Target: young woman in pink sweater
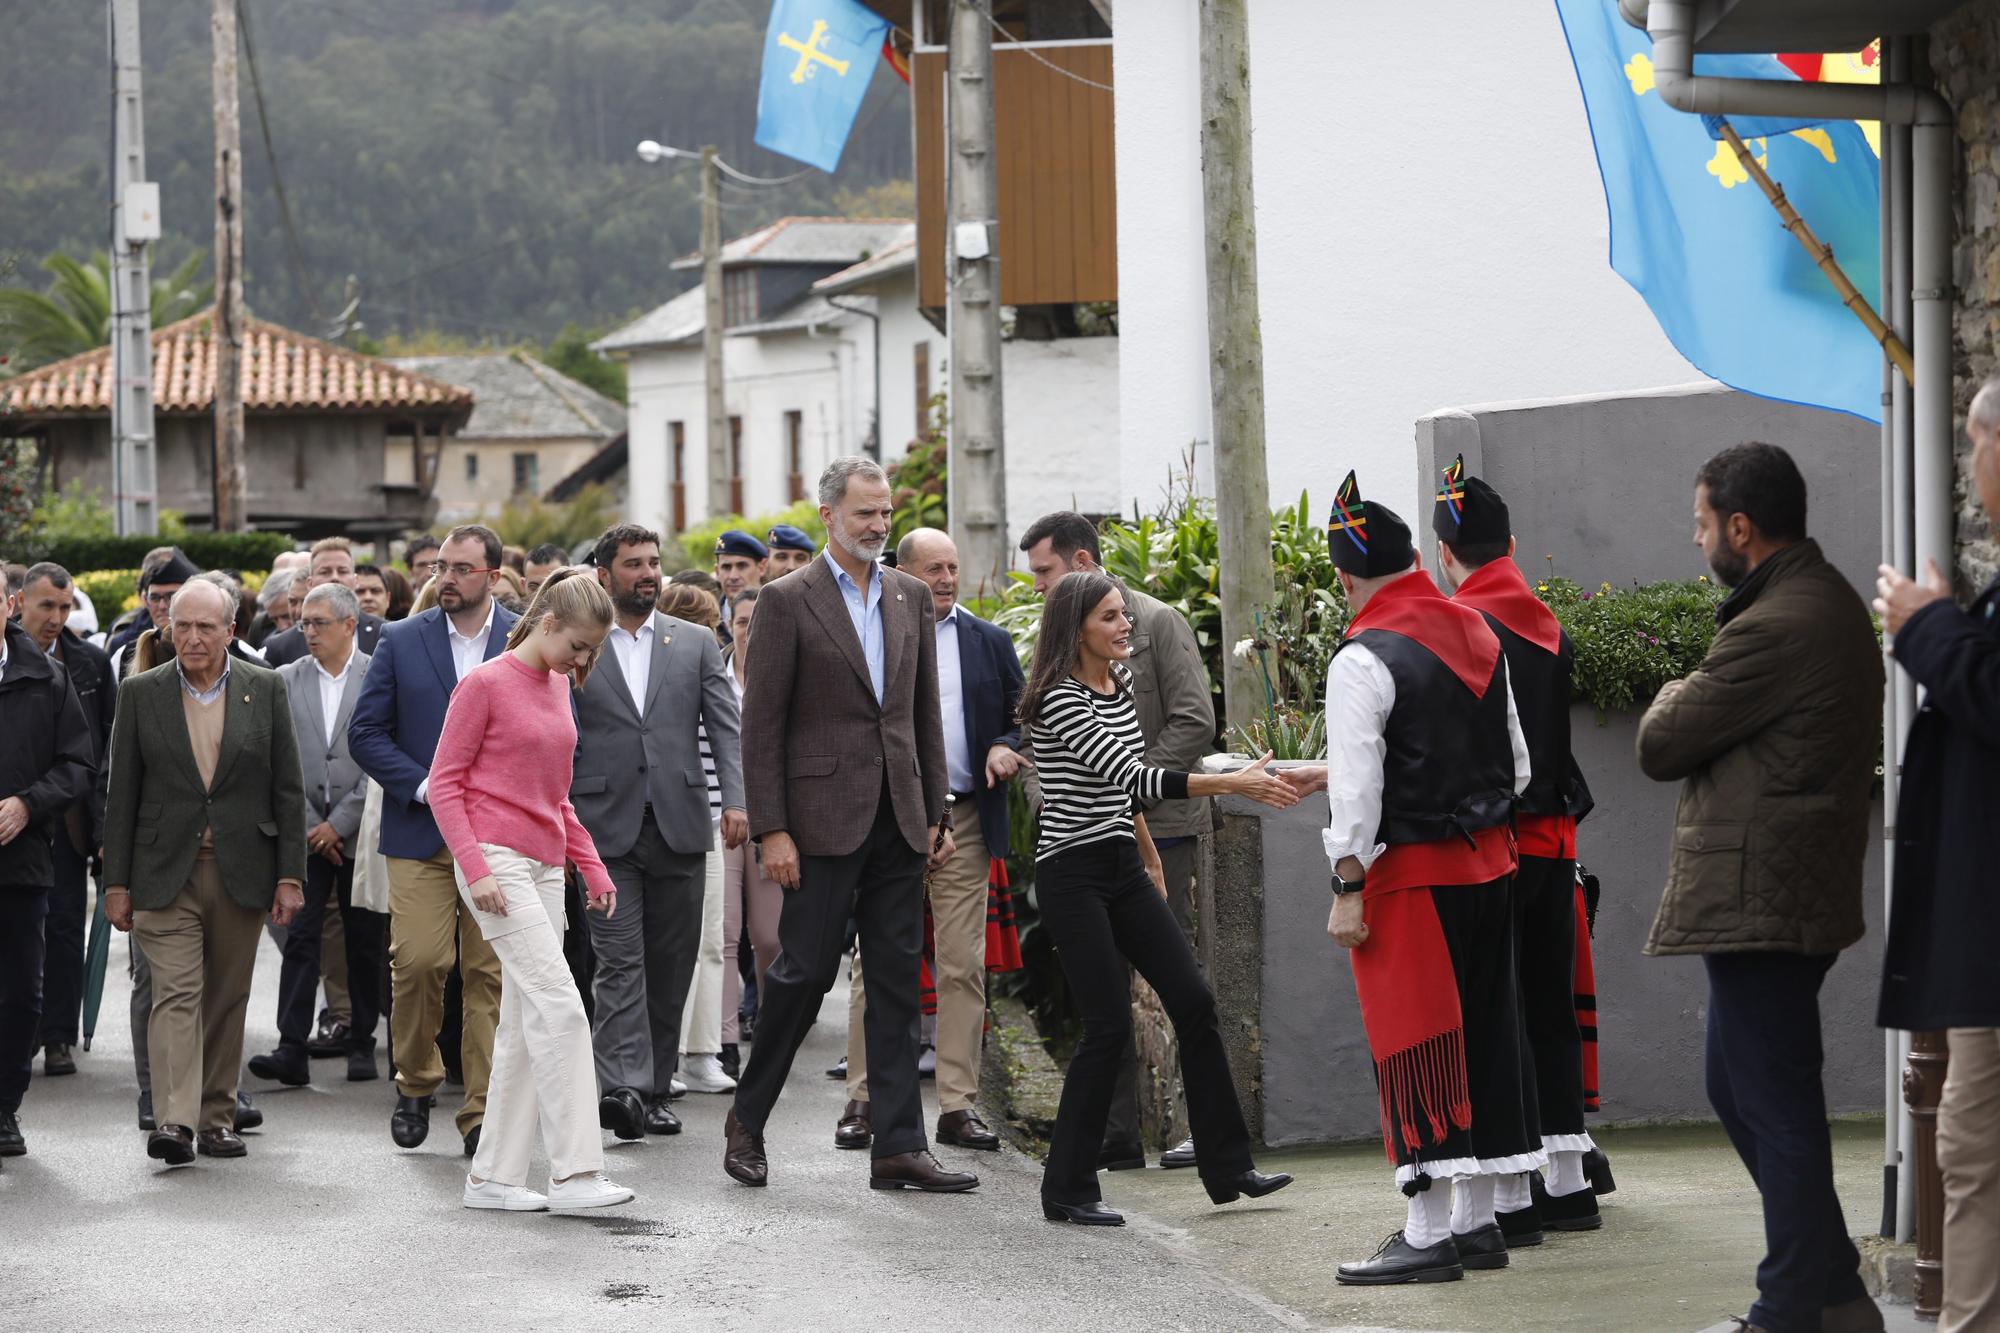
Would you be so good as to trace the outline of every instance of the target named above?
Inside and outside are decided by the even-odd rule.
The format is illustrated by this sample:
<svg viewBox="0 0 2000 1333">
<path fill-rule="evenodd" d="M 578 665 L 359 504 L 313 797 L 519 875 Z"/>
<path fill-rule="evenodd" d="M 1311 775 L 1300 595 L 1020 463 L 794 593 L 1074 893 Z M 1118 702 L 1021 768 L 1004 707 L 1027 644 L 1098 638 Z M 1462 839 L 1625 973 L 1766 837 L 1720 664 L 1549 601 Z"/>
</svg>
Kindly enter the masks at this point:
<svg viewBox="0 0 2000 1333">
<path fill-rule="evenodd" d="M 468 1209 L 571 1212 L 629 1202 L 635 1192 L 604 1178 L 591 1038 L 586 1013 L 563 954 L 565 859 L 578 866 L 588 890 L 588 910 L 613 912 L 615 888 L 568 798 L 577 735 L 569 695 L 587 677 L 613 621 L 613 605 L 597 581 L 579 568 L 559 570 L 546 581 L 508 638 L 507 651 L 464 676 L 452 696 L 429 777 L 429 804 L 457 865 L 459 888 L 502 966 L 502 995 L 482 1134 L 461 1199 Z M 539 1110 L 541 1133 L 551 1160 L 547 1196 L 526 1187 Z"/>
</svg>

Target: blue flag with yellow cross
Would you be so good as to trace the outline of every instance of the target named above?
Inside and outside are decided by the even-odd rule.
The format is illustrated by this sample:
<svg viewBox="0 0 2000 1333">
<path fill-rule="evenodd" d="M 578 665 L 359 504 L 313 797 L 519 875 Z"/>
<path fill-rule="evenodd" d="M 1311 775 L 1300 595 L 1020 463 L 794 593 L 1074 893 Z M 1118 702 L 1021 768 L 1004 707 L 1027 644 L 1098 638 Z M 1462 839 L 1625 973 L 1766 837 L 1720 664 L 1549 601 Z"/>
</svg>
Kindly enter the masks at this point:
<svg viewBox="0 0 2000 1333">
<path fill-rule="evenodd" d="M 870 82 L 890 23 L 854 0 L 775 0 L 764 46 L 755 143 L 831 173 L 836 167 Z"/>
</svg>

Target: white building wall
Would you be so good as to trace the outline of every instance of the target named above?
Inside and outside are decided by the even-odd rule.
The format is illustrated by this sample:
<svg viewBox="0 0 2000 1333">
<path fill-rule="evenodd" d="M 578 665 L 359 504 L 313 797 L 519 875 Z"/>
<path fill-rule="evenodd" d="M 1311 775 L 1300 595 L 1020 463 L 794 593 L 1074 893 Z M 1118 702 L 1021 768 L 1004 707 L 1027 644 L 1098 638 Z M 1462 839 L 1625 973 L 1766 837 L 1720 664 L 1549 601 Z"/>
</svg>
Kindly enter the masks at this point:
<svg viewBox="0 0 2000 1333">
<path fill-rule="evenodd" d="M 877 303 L 881 313 L 883 458 L 885 464 L 900 456 L 908 444 L 916 438 L 923 424 L 917 416 L 916 349 L 919 344 L 928 346 L 928 393 L 935 394 L 948 383 L 949 341 L 918 312 L 914 269 L 884 281 Z"/>
<path fill-rule="evenodd" d="M 1006 431 L 1007 521 L 1011 551 L 1027 527 L 1043 514 L 1063 508 L 1090 513 L 1116 512 L 1124 504 L 1114 463 L 1120 442 L 1120 340 L 1114 336 L 1043 341 L 1012 341 L 1003 345 L 1003 405 Z"/>
<path fill-rule="evenodd" d="M 1260 0 L 1251 10 L 1251 78 L 1268 462 L 1274 504 L 1310 489 L 1319 508 L 1349 466 L 1359 469 L 1364 494 L 1378 495 L 1416 520 L 1431 479 L 1419 477 L 1412 424 L 1424 413 L 1454 404 L 1631 389 L 1700 378 L 1667 342 L 1643 303 L 1609 268 L 1604 198 L 1569 55 L 1553 5 L 1509 7 L 1504 18 L 1485 0 L 1431 0 L 1417 24 L 1408 5 L 1341 6 L 1336 18 L 1322 0 Z M 1150 505 L 1190 441 L 1200 441 L 1198 475 L 1211 476 L 1199 143 L 1199 71 L 1196 0 L 1158 0 L 1121 8 L 1116 42 L 1121 374 L 1121 491 Z"/>
</svg>

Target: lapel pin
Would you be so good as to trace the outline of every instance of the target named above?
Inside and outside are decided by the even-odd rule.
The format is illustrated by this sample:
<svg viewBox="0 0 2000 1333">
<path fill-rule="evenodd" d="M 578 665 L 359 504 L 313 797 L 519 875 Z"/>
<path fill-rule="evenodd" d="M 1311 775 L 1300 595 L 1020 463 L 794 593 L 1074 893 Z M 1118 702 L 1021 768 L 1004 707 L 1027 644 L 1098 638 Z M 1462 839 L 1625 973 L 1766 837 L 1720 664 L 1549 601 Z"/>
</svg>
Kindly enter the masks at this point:
<svg viewBox="0 0 2000 1333">
<path fill-rule="evenodd" d="M 662 646 L 670 645 L 672 641 L 672 636 L 670 635 L 663 635 L 661 640 Z"/>
<path fill-rule="evenodd" d="M 900 592 L 896 594 L 896 600 L 900 602 L 904 600 L 904 595 Z"/>
</svg>

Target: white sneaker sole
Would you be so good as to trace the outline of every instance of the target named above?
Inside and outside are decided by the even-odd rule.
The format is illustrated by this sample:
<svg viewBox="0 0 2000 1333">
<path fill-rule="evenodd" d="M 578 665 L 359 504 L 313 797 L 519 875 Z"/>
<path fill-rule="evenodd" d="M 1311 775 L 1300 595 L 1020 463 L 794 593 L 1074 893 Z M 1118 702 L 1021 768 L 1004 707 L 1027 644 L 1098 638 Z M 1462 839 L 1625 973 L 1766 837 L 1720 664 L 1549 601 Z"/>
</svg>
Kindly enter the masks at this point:
<svg viewBox="0 0 2000 1333">
<path fill-rule="evenodd" d="M 578 1213 L 625 1204 L 635 1200 L 635 1191 L 622 1187 L 616 1191 L 595 1196 L 585 1200 L 558 1202 L 552 1199 L 547 1206 L 547 1211 L 556 1214 Z"/>
<path fill-rule="evenodd" d="M 705 1081 L 687 1083 L 688 1091 L 693 1093 L 716 1094 L 734 1091 L 738 1085 L 733 1080 Z"/>
<path fill-rule="evenodd" d="M 462 1206 L 470 1210 L 524 1212 L 548 1211 L 549 1205 L 544 1201 L 504 1200 L 479 1197 L 481 1198 L 462 1198 Z"/>
</svg>

